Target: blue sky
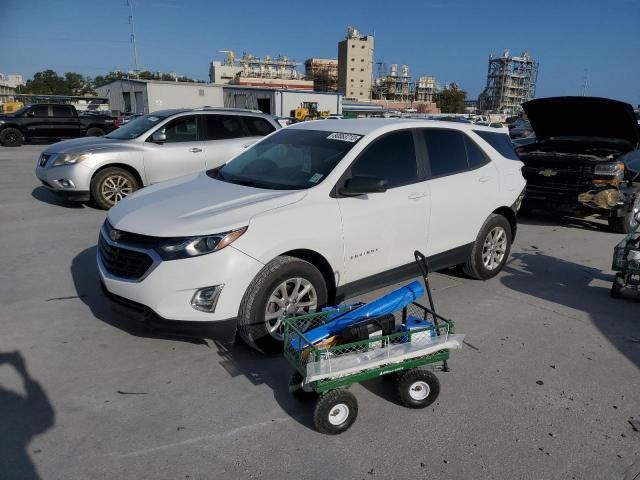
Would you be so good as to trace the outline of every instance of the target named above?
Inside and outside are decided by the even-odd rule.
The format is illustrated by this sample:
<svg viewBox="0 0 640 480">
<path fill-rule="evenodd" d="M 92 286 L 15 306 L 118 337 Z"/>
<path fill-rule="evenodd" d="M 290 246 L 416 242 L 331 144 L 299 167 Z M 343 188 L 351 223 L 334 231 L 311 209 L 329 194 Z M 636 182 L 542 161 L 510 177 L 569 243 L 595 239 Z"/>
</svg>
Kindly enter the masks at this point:
<svg viewBox="0 0 640 480">
<path fill-rule="evenodd" d="M 171 72 L 207 80 L 209 61 L 222 58 L 219 49 L 233 49 L 239 54 L 244 51 L 258 56 L 283 54 L 300 61 L 310 57 L 337 58 L 337 42 L 345 36 L 347 25 L 354 25 L 364 33 L 375 34 L 375 62 L 409 64 L 411 76 L 434 75 L 442 82 L 457 81 L 474 99 L 484 86 L 489 53 L 499 54 L 506 48 L 517 54 L 526 49 L 541 62 L 537 96 L 572 95 L 579 93 L 586 71 L 588 80 L 588 94 L 611 97 L 640 105 L 640 0 L 579 1 L 575 0 L 533 1 L 415 0 L 411 2 L 326 0 L 322 2 L 274 0 L 267 1 L 247 0 L 133 0 L 140 69 Z M 128 8 L 125 0 L 2 0 L 0 31 L 0 71 L 30 77 L 37 71 L 50 68 L 59 72 L 74 71 L 94 76 L 114 69 L 125 70 L 133 68 L 133 56 L 129 39 Z"/>
</svg>

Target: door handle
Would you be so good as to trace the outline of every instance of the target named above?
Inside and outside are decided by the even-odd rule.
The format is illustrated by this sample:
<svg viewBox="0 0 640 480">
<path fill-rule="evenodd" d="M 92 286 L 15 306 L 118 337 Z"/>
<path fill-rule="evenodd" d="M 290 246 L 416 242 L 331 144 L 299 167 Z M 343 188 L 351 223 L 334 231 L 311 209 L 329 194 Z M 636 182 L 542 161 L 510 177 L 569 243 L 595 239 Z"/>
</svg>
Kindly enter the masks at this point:
<svg viewBox="0 0 640 480">
<path fill-rule="evenodd" d="M 409 193 L 408 199 L 418 199 L 426 196 L 426 192 L 414 192 L 410 194 Z"/>
<path fill-rule="evenodd" d="M 193 153 L 197 153 L 202 152 L 202 149 L 200 148 L 193 147 L 195 148 L 191 148 L 189 151 Z"/>
<path fill-rule="evenodd" d="M 489 181 L 493 178 L 489 176 L 483 176 L 478 179 L 479 182 L 484 183 L 488 182 Z"/>
</svg>

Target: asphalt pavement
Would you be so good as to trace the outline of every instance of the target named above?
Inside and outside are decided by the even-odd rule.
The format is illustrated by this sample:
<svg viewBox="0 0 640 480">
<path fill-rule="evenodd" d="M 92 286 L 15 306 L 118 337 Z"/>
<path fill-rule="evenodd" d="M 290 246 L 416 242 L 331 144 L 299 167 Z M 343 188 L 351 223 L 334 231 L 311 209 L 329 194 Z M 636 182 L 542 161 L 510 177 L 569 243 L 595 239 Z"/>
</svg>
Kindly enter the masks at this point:
<svg viewBox="0 0 640 480">
<path fill-rule="evenodd" d="M 0 479 L 87 479 L 142 478 L 165 479 L 484 479 L 640 479 L 640 297 L 610 298 L 612 251 L 622 236 L 608 232 L 602 220 L 547 216 L 522 219 L 509 263 L 498 277 L 485 282 L 471 280 L 451 271 L 431 275 L 438 312 L 455 320 L 458 332 L 467 334 L 464 349 L 452 353 L 450 373 L 438 372 L 442 391 L 436 403 L 424 410 L 410 410 L 396 404 L 391 382 L 382 379 L 351 387 L 360 404 L 356 424 L 342 436 L 330 437 L 313 431 L 310 405 L 299 404 L 287 391 L 288 366 L 283 358 L 261 356 L 238 342 L 231 348 L 208 341 L 156 337 L 114 314 L 100 292 L 94 259 L 97 235 L 106 213 L 92 207 L 64 202 L 45 190 L 34 176 L 35 161 L 42 146 L 30 145 L 0 149 Z"/>
</svg>

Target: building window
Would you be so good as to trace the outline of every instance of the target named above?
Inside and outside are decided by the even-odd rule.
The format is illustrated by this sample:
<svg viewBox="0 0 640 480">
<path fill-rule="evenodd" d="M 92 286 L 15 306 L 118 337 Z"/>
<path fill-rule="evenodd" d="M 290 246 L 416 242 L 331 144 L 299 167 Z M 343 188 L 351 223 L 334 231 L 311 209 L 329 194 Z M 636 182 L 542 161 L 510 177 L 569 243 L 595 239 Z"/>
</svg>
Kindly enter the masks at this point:
<svg viewBox="0 0 640 480">
<path fill-rule="evenodd" d="M 351 71 L 354 71 L 356 69 L 352 68 L 351 67 Z"/>
<path fill-rule="evenodd" d="M 361 84 L 363 81 L 364 83 L 364 79 L 360 79 Z"/>
<path fill-rule="evenodd" d="M 355 59 L 353 58 L 350 59 L 352 60 L 350 61 L 355 62 Z"/>
<path fill-rule="evenodd" d="M 350 95 L 353 95 L 355 93 L 352 91 L 351 90 Z"/>
<path fill-rule="evenodd" d="M 352 44 L 351 47 L 354 48 L 355 48 L 355 44 Z"/>
<path fill-rule="evenodd" d="M 365 49 L 365 45 L 362 45 L 361 48 L 364 49 Z"/>
<path fill-rule="evenodd" d="M 364 62 L 366 60 L 363 58 L 362 57 L 361 62 Z"/>
<path fill-rule="evenodd" d="M 361 68 L 361 72 L 364 72 L 364 68 Z"/>
</svg>

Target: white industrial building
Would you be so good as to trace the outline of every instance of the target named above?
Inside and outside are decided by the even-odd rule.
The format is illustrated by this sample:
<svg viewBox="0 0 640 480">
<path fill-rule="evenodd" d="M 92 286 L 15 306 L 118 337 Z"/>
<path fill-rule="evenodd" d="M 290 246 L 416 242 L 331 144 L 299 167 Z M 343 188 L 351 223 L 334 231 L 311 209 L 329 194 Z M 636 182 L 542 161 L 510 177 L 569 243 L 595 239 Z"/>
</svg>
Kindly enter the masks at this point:
<svg viewBox="0 0 640 480">
<path fill-rule="evenodd" d="M 117 112 L 149 113 L 155 111 L 173 108 L 191 108 L 207 106 L 223 106 L 222 86 L 200 83 L 161 81 L 156 80 L 120 79 L 96 88 L 97 96 L 108 98 L 111 110 Z"/>
<path fill-rule="evenodd" d="M 149 113 L 160 110 L 173 108 L 220 107 L 249 108 L 281 116 L 289 116 L 292 110 L 299 107 L 305 102 L 318 102 L 318 111 L 328 111 L 334 114 L 342 114 L 342 94 L 333 92 L 316 92 L 271 88 L 252 87 L 233 85 L 218 85 L 198 83 L 129 79 L 120 79 L 96 88 L 97 96 L 108 98 L 111 110 L 115 113 L 120 112 Z"/>
<path fill-rule="evenodd" d="M 303 102 L 318 102 L 318 111 L 327 111 L 338 115 L 342 113 L 342 94 L 333 92 L 298 91 L 294 90 L 223 85 L 224 107 L 256 109 L 279 116 L 288 117 L 294 109 L 299 108 Z"/>
</svg>

